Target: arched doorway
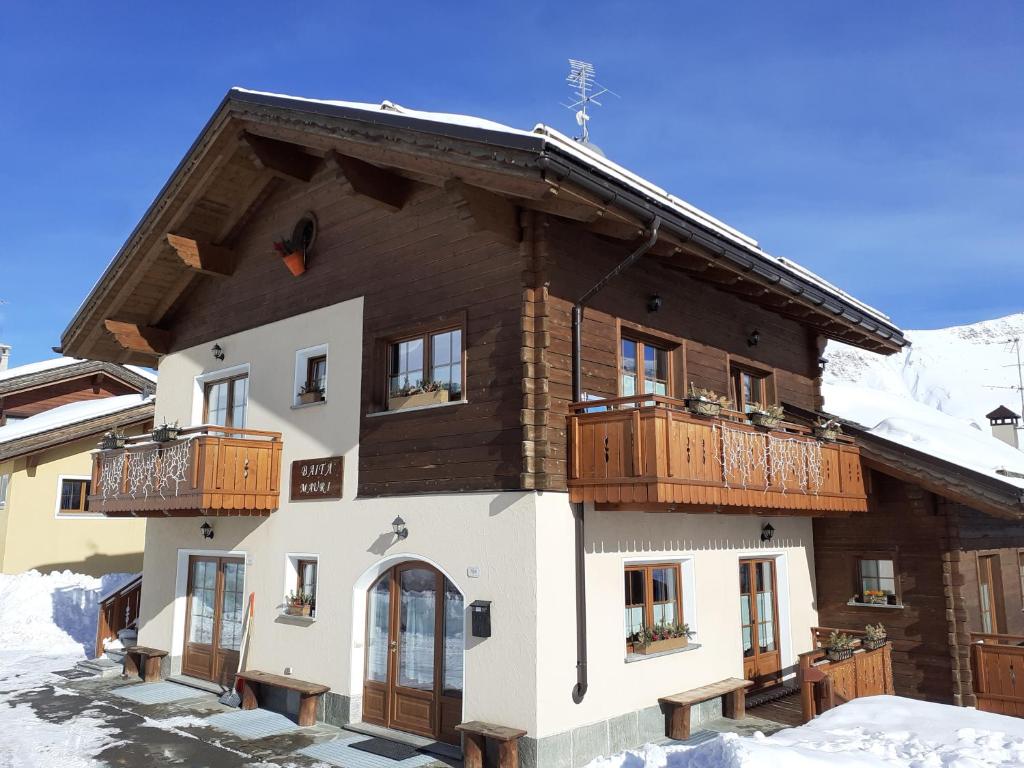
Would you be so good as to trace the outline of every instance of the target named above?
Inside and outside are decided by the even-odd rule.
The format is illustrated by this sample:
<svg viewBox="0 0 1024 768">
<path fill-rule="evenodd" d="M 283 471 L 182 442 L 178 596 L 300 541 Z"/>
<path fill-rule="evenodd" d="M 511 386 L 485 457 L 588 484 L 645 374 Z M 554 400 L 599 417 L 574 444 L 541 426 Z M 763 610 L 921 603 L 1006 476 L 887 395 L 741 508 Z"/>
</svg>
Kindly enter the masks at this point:
<svg viewBox="0 0 1024 768">
<path fill-rule="evenodd" d="M 458 735 L 454 728 L 461 721 L 462 705 L 465 613 L 463 595 L 439 570 L 423 562 L 414 561 L 400 563 L 382 574 L 367 590 L 366 636 L 362 714 L 364 721 L 458 744 Z"/>
</svg>

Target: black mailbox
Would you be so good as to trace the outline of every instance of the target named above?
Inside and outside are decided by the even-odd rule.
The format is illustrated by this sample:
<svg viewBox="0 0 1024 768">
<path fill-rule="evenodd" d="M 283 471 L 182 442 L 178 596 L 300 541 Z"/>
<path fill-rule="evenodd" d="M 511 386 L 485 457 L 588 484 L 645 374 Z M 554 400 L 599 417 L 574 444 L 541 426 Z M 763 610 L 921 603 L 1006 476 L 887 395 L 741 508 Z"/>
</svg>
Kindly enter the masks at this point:
<svg viewBox="0 0 1024 768">
<path fill-rule="evenodd" d="M 491 620 L 490 609 L 491 601 L 477 600 L 470 604 L 472 627 L 472 635 L 475 637 L 485 638 L 491 636 Z"/>
</svg>

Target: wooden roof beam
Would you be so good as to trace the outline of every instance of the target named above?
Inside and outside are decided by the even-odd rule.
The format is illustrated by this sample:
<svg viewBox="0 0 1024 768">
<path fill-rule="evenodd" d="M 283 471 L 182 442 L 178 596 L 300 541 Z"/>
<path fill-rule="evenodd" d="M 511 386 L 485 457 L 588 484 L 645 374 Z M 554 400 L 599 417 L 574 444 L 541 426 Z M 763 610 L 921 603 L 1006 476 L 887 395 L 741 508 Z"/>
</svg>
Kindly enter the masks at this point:
<svg viewBox="0 0 1024 768">
<path fill-rule="evenodd" d="M 151 326 L 144 326 L 136 323 L 111 319 L 106 319 L 104 323 L 106 330 L 112 334 L 119 345 L 128 352 L 151 356 L 160 356 L 166 354 L 170 348 L 170 334 L 167 330 Z"/>
<path fill-rule="evenodd" d="M 397 212 L 403 208 L 414 190 L 415 182 L 405 177 L 367 162 L 332 151 L 327 154 L 326 160 L 335 166 L 338 177 L 348 182 L 356 195 L 375 203 L 393 212 Z"/>
<path fill-rule="evenodd" d="M 189 269 L 203 274 L 219 276 L 230 276 L 234 271 L 236 259 L 234 254 L 230 249 L 195 240 L 184 236 L 168 233 L 165 238 L 183 265 Z"/>
<path fill-rule="evenodd" d="M 521 243 L 522 235 L 519 218 L 519 209 L 506 198 L 483 189 L 471 186 L 458 179 L 453 179 L 446 183 L 445 188 L 462 199 L 460 207 L 464 218 L 470 220 L 477 231 L 487 231 L 492 232 L 511 245 Z"/>
<path fill-rule="evenodd" d="M 302 146 L 288 142 L 270 138 L 243 131 L 239 137 L 252 151 L 258 166 L 269 171 L 300 181 L 307 182 L 311 180 L 322 162 L 321 158 L 306 153 Z"/>
</svg>

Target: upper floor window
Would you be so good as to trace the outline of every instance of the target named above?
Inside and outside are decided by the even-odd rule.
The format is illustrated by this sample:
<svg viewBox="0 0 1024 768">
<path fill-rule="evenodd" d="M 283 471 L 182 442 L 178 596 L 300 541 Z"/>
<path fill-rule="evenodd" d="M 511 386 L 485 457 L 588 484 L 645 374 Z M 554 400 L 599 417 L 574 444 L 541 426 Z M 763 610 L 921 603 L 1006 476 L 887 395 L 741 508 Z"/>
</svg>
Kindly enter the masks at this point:
<svg viewBox="0 0 1024 768">
<path fill-rule="evenodd" d="M 318 559 L 298 559 L 296 564 L 297 580 L 295 593 L 303 598 L 305 603 L 311 606 L 310 616 L 315 616 Z"/>
<path fill-rule="evenodd" d="M 757 372 L 748 369 L 733 367 L 732 375 L 736 409 L 743 413 L 749 413 L 755 409 L 755 404 L 762 405 L 769 405 L 769 374 Z"/>
<path fill-rule="evenodd" d="M 204 389 L 204 411 L 203 422 L 219 426 L 245 428 L 248 388 L 248 374 L 242 374 L 237 376 L 215 381 L 206 382 Z"/>
<path fill-rule="evenodd" d="M 625 397 L 641 394 L 667 395 L 669 390 L 669 366 L 670 352 L 666 349 L 644 341 L 623 337 L 620 343 L 620 396 Z"/>
<path fill-rule="evenodd" d="M 294 406 L 314 404 L 326 401 L 327 397 L 328 377 L 328 349 L 326 344 L 300 350 L 296 353 Z"/>
<path fill-rule="evenodd" d="M 857 574 L 858 600 L 863 603 L 870 604 L 888 604 L 895 605 L 899 603 L 898 583 L 894 560 L 888 558 L 860 557 L 857 561 Z"/>
<path fill-rule="evenodd" d="M 84 478 L 66 478 L 62 477 L 60 481 L 60 492 L 58 512 L 62 514 L 88 513 L 88 498 L 90 491 L 91 481 Z"/>
<path fill-rule="evenodd" d="M 463 357 L 463 331 L 459 328 L 428 332 L 414 337 L 396 340 L 388 346 L 388 406 L 390 410 L 439 404 L 462 400 L 464 384 Z"/>
<path fill-rule="evenodd" d="M 0 474 L 0 509 L 2 509 L 6 506 L 11 474 Z"/>
</svg>

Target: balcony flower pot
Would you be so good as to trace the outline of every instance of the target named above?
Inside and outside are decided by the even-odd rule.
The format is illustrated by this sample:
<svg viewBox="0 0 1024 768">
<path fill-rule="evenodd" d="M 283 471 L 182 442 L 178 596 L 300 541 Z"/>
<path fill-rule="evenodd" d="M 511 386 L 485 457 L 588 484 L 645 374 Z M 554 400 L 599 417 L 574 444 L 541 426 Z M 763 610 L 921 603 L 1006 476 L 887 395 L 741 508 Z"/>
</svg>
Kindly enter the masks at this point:
<svg viewBox="0 0 1024 768">
<path fill-rule="evenodd" d="M 838 429 L 830 428 L 826 428 L 815 426 L 813 429 L 814 438 L 828 442 L 835 442 L 837 439 L 840 433 Z"/>
<path fill-rule="evenodd" d="M 449 394 L 448 390 L 440 389 L 436 391 L 424 391 L 402 395 L 394 395 L 389 398 L 389 410 L 398 410 L 407 408 L 437 405 L 449 402 Z"/>
<path fill-rule="evenodd" d="M 325 399 L 323 392 L 314 390 L 315 391 L 303 392 L 299 392 L 299 402 L 302 404 L 309 404 L 321 402 Z"/>
<path fill-rule="evenodd" d="M 862 647 L 866 650 L 876 650 L 884 646 L 888 641 L 886 637 L 875 639 L 868 639 L 866 638 L 862 640 Z"/>
<path fill-rule="evenodd" d="M 101 448 L 104 450 L 116 450 L 123 449 L 126 445 L 127 436 L 113 433 L 109 433 L 104 435 L 101 442 Z"/>
<path fill-rule="evenodd" d="M 837 662 L 846 660 L 852 658 L 855 649 L 851 648 L 830 649 L 826 649 L 826 658 L 831 662 Z"/>
<path fill-rule="evenodd" d="M 688 411 L 696 415 L 710 417 L 716 417 L 720 415 L 722 408 L 720 403 L 702 398 L 688 398 L 685 400 Z"/>
<path fill-rule="evenodd" d="M 825 644 L 826 658 L 831 662 L 843 661 L 852 657 L 854 652 L 854 638 L 847 634 L 837 631 L 833 631 Z"/>
<path fill-rule="evenodd" d="M 165 424 L 156 428 L 152 432 L 152 441 L 160 443 L 170 442 L 177 439 L 181 428 L 177 425 L 169 425 Z"/>
<path fill-rule="evenodd" d="M 644 644 L 634 644 L 634 650 L 637 654 L 646 655 L 652 654 L 684 648 L 688 645 L 688 638 L 684 636 L 658 640 L 654 640 Z"/>
<path fill-rule="evenodd" d="M 782 419 L 778 416 L 763 412 L 751 412 L 748 417 L 752 424 L 759 427 L 766 428 L 774 428 L 778 426 Z"/>
<path fill-rule="evenodd" d="M 282 255 L 284 263 L 293 276 L 300 276 L 306 271 L 305 258 L 305 254 L 301 251 L 293 251 Z"/>
<path fill-rule="evenodd" d="M 295 616 L 309 617 L 311 613 L 311 605 L 307 604 L 296 604 L 290 603 L 286 605 L 285 613 L 288 615 Z"/>
</svg>

